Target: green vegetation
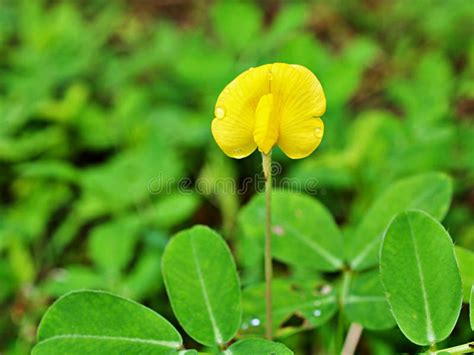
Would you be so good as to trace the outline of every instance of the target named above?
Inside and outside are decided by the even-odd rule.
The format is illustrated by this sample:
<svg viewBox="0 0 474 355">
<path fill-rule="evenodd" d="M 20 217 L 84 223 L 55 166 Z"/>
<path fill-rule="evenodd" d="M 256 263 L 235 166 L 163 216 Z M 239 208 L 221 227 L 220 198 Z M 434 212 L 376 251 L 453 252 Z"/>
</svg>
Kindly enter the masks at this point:
<svg viewBox="0 0 474 355">
<path fill-rule="evenodd" d="M 364 326 L 357 354 L 415 353 L 428 350 L 434 336 L 438 350 L 473 341 L 472 287 L 474 278 L 474 42 L 472 38 L 473 1 L 195 1 L 89 1 L 3 0 L 0 5 L 0 354 L 10 354 L 56 354 L 113 353 L 177 353 L 184 347 L 188 354 L 223 350 L 229 340 L 236 341 L 226 349 L 231 354 L 271 353 L 288 354 L 337 354 L 352 323 Z M 264 203 L 260 156 L 255 154 L 244 160 L 231 160 L 218 149 L 209 131 L 217 95 L 236 75 L 250 67 L 278 61 L 305 65 L 319 77 L 327 98 L 323 144 L 307 159 L 292 160 L 274 149 L 273 238 L 274 273 L 273 342 L 263 340 L 265 317 L 263 273 Z M 98 337 L 85 342 L 70 334 Z"/>
</svg>

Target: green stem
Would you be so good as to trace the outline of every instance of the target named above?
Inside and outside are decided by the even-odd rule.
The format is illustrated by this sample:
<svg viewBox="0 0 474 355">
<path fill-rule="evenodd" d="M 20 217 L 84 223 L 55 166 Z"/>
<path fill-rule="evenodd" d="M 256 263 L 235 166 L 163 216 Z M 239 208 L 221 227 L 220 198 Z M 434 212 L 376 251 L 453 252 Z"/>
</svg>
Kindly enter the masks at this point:
<svg viewBox="0 0 474 355">
<path fill-rule="evenodd" d="M 343 309 L 344 311 L 345 300 L 348 294 L 351 281 L 352 275 L 351 271 L 344 269 L 343 272 L 343 277 L 340 295 L 339 302 L 339 309 L 337 321 L 337 325 L 335 337 L 335 348 L 337 353 L 341 352 L 343 346 L 345 326 L 344 321 L 344 314 Z"/>
<path fill-rule="evenodd" d="M 352 272 L 349 270 L 344 269 L 343 272 L 343 278 L 342 282 L 341 295 L 339 301 L 339 307 L 341 311 L 343 309 L 346 302 L 346 299 L 348 295 L 351 281 L 352 277 Z"/>
<path fill-rule="evenodd" d="M 272 265 L 272 244 L 271 237 L 272 239 L 271 222 L 271 195 L 272 191 L 271 156 L 271 151 L 267 154 L 262 153 L 263 165 L 263 169 L 265 180 L 265 190 L 266 212 L 265 237 L 265 251 L 264 255 L 265 263 L 265 274 L 266 290 L 265 294 L 266 306 L 266 325 L 265 334 L 267 339 L 272 339 L 272 278 L 273 274 Z"/>
<path fill-rule="evenodd" d="M 474 341 L 471 341 L 471 342 L 453 347 L 444 349 L 434 352 L 434 354 L 448 353 L 451 354 L 461 354 L 474 353 Z"/>
</svg>

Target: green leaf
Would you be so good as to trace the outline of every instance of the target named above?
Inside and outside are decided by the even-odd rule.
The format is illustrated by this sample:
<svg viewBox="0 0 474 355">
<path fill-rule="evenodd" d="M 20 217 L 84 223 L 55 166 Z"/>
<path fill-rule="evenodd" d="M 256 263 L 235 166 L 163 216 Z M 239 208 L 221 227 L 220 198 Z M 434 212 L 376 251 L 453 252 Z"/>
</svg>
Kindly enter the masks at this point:
<svg viewBox="0 0 474 355">
<path fill-rule="evenodd" d="M 139 219 L 134 216 L 114 220 L 98 226 L 92 230 L 88 244 L 90 256 L 94 262 L 100 269 L 115 275 L 124 269 L 133 257 L 135 248 L 137 241 L 137 233 L 139 229 L 140 223 Z"/>
<path fill-rule="evenodd" d="M 163 281 L 161 275 L 161 261 L 162 251 L 147 244 L 144 250 L 138 259 L 134 267 L 127 274 L 123 281 L 120 289 L 120 293 L 129 297 L 139 300 L 145 297 L 154 295 L 163 287 Z"/>
<path fill-rule="evenodd" d="M 33 258 L 26 244 L 17 239 L 13 239 L 10 244 L 9 254 L 9 258 L 11 269 L 17 280 L 21 284 L 26 284 L 31 283 L 34 279 L 36 274 L 35 265 Z"/>
<path fill-rule="evenodd" d="M 305 25 L 310 13 L 310 9 L 307 3 L 286 3 L 283 11 L 277 12 L 276 17 L 273 21 L 270 30 L 266 35 L 276 41 L 281 38 L 292 34 L 296 31 L 300 29 Z M 300 33 L 298 37 L 293 38 L 293 40 L 304 35 Z"/>
<path fill-rule="evenodd" d="M 162 140 L 156 137 L 150 137 L 149 141 L 136 146 L 132 149 L 126 150 L 108 160 L 107 163 L 85 169 L 81 174 L 81 186 L 84 194 L 83 199 L 99 206 L 103 209 L 119 212 L 131 204 L 139 202 L 149 197 L 149 193 L 159 193 L 171 187 L 170 182 L 179 175 L 182 169 L 181 161 L 173 150 Z"/>
<path fill-rule="evenodd" d="M 381 278 L 394 316 L 402 332 L 413 342 L 419 345 L 427 345 L 436 343 L 445 339 L 452 331 L 458 318 L 462 302 L 462 285 L 451 239 L 449 235 L 440 223 L 423 211 L 408 211 L 398 215 L 390 225 L 387 231 L 382 247 L 380 268 Z"/>
<path fill-rule="evenodd" d="M 69 293 L 57 300 L 48 310 L 41 321 L 38 331 L 38 343 L 33 351 L 33 355 L 92 354 L 97 355 L 111 353 L 141 354 L 145 353 L 154 354 L 177 354 L 182 345 L 182 338 L 173 326 L 163 317 L 151 310 L 133 301 L 100 291 L 81 291 Z"/>
<path fill-rule="evenodd" d="M 393 317 L 381 283 L 378 271 L 372 271 L 356 275 L 351 279 L 349 289 L 347 294 L 344 298 L 344 311 L 348 319 L 352 322 L 359 323 L 365 328 L 375 330 L 387 329 L 397 325 Z"/>
<path fill-rule="evenodd" d="M 14 241 L 23 240 L 27 240 L 31 241 L 36 240 L 48 232 L 48 221 L 53 218 L 58 209 L 66 207 L 67 204 L 72 196 L 69 188 L 61 183 L 51 183 L 39 182 L 42 180 L 18 179 L 16 182 L 19 195 L 15 203 L 9 205 L 4 217 L 2 217 L 3 225 L 2 230 L 11 236 Z"/>
<path fill-rule="evenodd" d="M 319 69 L 318 73 L 321 73 L 320 78 L 325 85 L 325 89 L 329 109 L 332 105 L 335 108 L 342 107 L 356 91 L 360 84 L 364 72 L 371 64 L 375 60 L 379 50 L 376 43 L 367 38 L 359 37 L 351 41 L 345 49 L 341 56 L 334 56 L 330 61 L 325 63 L 326 70 Z"/>
<path fill-rule="evenodd" d="M 449 97 L 452 90 L 453 76 L 451 68 L 447 59 L 443 54 L 436 53 L 428 53 L 420 58 L 420 60 L 417 64 L 416 72 L 413 77 L 408 80 L 397 77 L 387 88 L 388 94 L 398 103 L 403 107 L 406 113 L 406 117 L 420 128 L 427 127 L 423 123 L 427 121 L 433 121 L 442 119 L 446 117 L 449 109 Z M 420 100 L 426 104 L 419 105 Z"/>
<path fill-rule="evenodd" d="M 254 40 L 260 31 L 262 16 L 260 9 L 251 2 L 232 2 L 218 2 L 214 7 L 212 11 L 212 21 L 214 29 L 226 47 L 235 51 L 238 51 L 248 45 L 248 42 Z"/>
<path fill-rule="evenodd" d="M 463 295 L 463 299 L 464 303 L 468 303 L 470 298 L 471 288 L 474 283 L 474 252 L 465 248 L 459 246 L 455 246 L 455 252 L 458 263 L 464 290 Z"/>
<path fill-rule="evenodd" d="M 392 185 L 376 200 L 368 211 L 352 238 L 348 238 L 344 245 L 347 259 L 350 260 L 351 268 L 355 270 L 361 270 L 377 265 L 379 256 L 378 253 L 383 235 L 390 221 L 399 213 L 409 209 L 419 209 L 425 211 L 440 221 L 444 217 L 448 209 L 450 203 L 452 192 L 452 184 L 449 177 L 440 173 L 427 173 L 400 180 Z"/>
<path fill-rule="evenodd" d="M 104 277 L 93 268 L 80 265 L 73 265 L 68 266 L 63 269 L 56 269 L 51 272 L 47 279 L 42 282 L 41 286 L 44 291 L 50 296 L 58 297 L 72 291 L 82 289 L 89 289 L 100 288 L 104 286 Z"/>
<path fill-rule="evenodd" d="M 474 332 L 474 284 L 471 289 L 470 300 L 470 322 L 471 328 Z"/>
<path fill-rule="evenodd" d="M 247 339 L 241 340 L 231 345 L 228 349 L 224 351 L 223 355 L 239 355 L 260 354 L 283 355 L 291 355 L 294 353 L 283 344 L 275 342 L 270 341 L 265 339 L 256 338 Z"/>
<path fill-rule="evenodd" d="M 310 268 L 314 270 L 333 271 L 340 269 L 343 265 L 341 256 L 343 245 L 342 236 L 331 215 L 324 206 L 314 198 L 297 193 L 281 191 L 275 191 L 272 195 L 272 220 L 273 242 L 273 254 L 276 259 L 292 265 Z M 265 213 L 265 204 L 264 197 L 261 193 L 253 199 L 242 211 L 239 220 L 244 236 L 241 247 L 246 248 L 243 258 L 248 250 L 254 255 L 263 255 L 263 244 Z M 257 267 L 260 263 L 260 259 L 252 261 L 251 267 Z"/>
<path fill-rule="evenodd" d="M 289 63 L 298 63 L 314 71 L 316 66 L 321 66 L 321 63 L 327 61 L 329 57 L 329 54 L 324 46 L 320 46 L 320 43 L 314 40 L 310 33 L 303 33 L 293 37 L 291 40 L 282 41 L 282 38 L 288 37 L 288 33 L 280 33 L 274 38 L 268 38 L 278 43 L 284 43 L 276 59 L 279 61 Z M 269 32 L 270 36 L 275 34 Z M 318 77 L 321 70 L 318 70 Z M 308 11 L 307 7 L 306 9 L 302 11 Z M 308 13 L 306 12 L 305 16 L 307 17 Z M 304 24 L 300 24 L 301 27 Z"/>
<path fill-rule="evenodd" d="M 190 218 L 198 206 L 199 204 L 199 198 L 197 194 L 189 193 L 191 194 L 178 193 L 166 195 L 151 207 L 151 212 L 149 218 L 154 220 L 150 221 L 163 229 L 168 229 Z"/>
<path fill-rule="evenodd" d="M 319 326 L 330 320 L 337 311 L 337 302 L 335 289 L 328 285 L 323 285 L 319 282 L 310 281 L 284 280 L 274 280 L 272 284 L 273 296 L 272 304 L 273 324 L 273 331 L 276 336 L 288 335 L 298 331 Z M 243 293 L 243 303 L 242 332 L 246 335 L 263 336 L 265 327 L 265 283 L 259 283 L 246 288 Z M 302 326 L 285 326 L 284 323 L 293 316 L 305 319 Z"/>
<path fill-rule="evenodd" d="M 393 175 L 397 176 L 396 162 L 392 158 L 401 148 L 406 140 L 403 124 L 396 116 L 385 111 L 371 110 L 363 112 L 356 117 L 348 128 L 348 135 L 346 145 L 343 150 L 329 151 L 320 154 L 314 159 L 305 159 L 298 162 L 291 171 L 289 176 L 300 180 L 316 179 L 320 185 L 328 189 L 358 189 L 361 183 L 371 185 L 371 190 L 376 190 L 380 184 L 385 184 Z M 347 207 L 332 195 L 328 202 L 332 202 L 331 212 L 341 214 L 347 214 Z M 358 214 L 354 210 L 359 206 L 356 202 L 352 207 L 351 215 Z M 362 195 L 364 201 L 372 195 L 367 191 Z M 384 179 L 379 178 L 380 174 L 384 174 Z M 355 175 L 354 171 L 359 171 Z M 366 212 L 366 206 L 363 207 Z"/>
<path fill-rule="evenodd" d="M 237 172 L 232 161 L 227 158 L 219 149 L 216 148 L 209 151 L 206 162 L 201 171 L 195 187 L 202 194 L 213 200 L 211 201 L 218 206 L 221 212 L 222 222 L 222 232 L 225 238 L 229 238 L 232 236 L 239 208 L 239 198 L 238 194 L 233 192 L 237 191 Z"/>
<path fill-rule="evenodd" d="M 154 342 L 150 340 L 145 341 L 141 340 L 134 340 L 118 338 L 90 337 L 79 337 L 75 336 L 74 338 L 59 338 L 45 341 L 37 345 L 32 351 L 32 355 L 81 355 L 85 354 L 92 355 L 115 354 L 126 354 L 137 355 L 148 354 L 152 355 L 197 354 L 197 351 L 192 350 L 184 352 L 160 345 L 160 342 Z"/>
<path fill-rule="evenodd" d="M 65 181 L 76 182 L 78 178 L 78 173 L 76 169 L 71 165 L 66 162 L 62 161 L 50 160 L 39 160 L 41 161 L 36 161 L 24 163 L 17 166 L 19 173 L 23 176 L 37 178 L 55 179 Z"/>
<path fill-rule="evenodd" d="M 241 318 L 241 295 L 239 281 L 234 261 L 228 247 L 221 237 L 214 231 L 204 226 L 196 226 L 179 233 L 172 238 L 165 250 L 162 262 L 162 268 L 165 285 L 174 312 L 179 322 L 190 336 L 200 343 L 211 346 L 217 344 L 221 345 L 233 338 L 237 331 Z"/>
<path fill-rule="evenodd" d="M 3 302 L 11 297 L 18 288 L 18 284 L 10 264 L 7 259 L 0 259 L 0 278 L 2 287 L 0 289 L 0 302 L 4 303 Z"/>
<path fill-rule="evenodd" d="M 175 58 L 174 64 L 177 76 L 191 87 L 194 87 L 194 91 L 199 88 L 199 96 L 203 91 L 212 92 L 216 92 L 226 85 L 227 79 L 231 79 L 231 74 L 234 69 L 232 52 L 222 47 L 213 46 L 207 40 L 202 31 L 188 32 L 186 36 L 181 39 L 181 43 L 180 56 Z M 205 55 L 212 51 L 212 56 Z M 201 79 L 206 76 L 205 82 Z M 193 90 L 188 94 L 193 95 Z M 162 131 L 161 127 L 158 132 Z"/>
</svg>

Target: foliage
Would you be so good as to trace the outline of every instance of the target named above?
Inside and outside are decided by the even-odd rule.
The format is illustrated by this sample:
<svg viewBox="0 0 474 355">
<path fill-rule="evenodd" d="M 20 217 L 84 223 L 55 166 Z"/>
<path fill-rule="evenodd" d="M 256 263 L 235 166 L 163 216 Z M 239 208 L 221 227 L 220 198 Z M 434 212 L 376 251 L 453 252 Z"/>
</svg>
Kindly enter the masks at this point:
<svg viewBox="0 0 474 355">
<path fill-rule="evenodd" d="M 216 296 L 229 306 L 229 329 L 222 329 L 225 339 L 238 340 L 226 350 L 235 354 L 252 352 L 256 348 L 301 354 L 334 351 L 340 341 L 338 322 L 346 330 L 350 321 L 365 326 L 360 345 L 365 354 L 425 351 L 405 338 L 395 323 L 414 341 L 396 310 L 397 278 L 381 282 L 377 266 L 384 233 L 389 226 L 392 247 L 405 247 L 399 240 L 407 237 L 394 223 L 415 208 L 431 215 L 419 223 L 436 229 L 423 250 L 435 259 L 446 257 L 451 267 L 428 264 L 456 284 L 453 294 L 435 293 L 434 305 L 458 295 L 458 275 L 453 266 L 451 237 L 463 289 L 463 303 L 469 303 L 474 275 L 474 226 L 472 194 L 474 177 L 474 132 L 472 104 L 474 95 L 474 48 L 470 31 L 474 8 L 469 0 L 442 2 L 426 1 L 321 2 L 197 1 L 182 2 L 5 0 L 0 7 L 0 353 L 27 355 L 36 343 L 38 325 L 43 315 L 36 352 L 53 353 L 51 335 L 70 332 L 61 305 L 77 302 L 66 311 L 96 317 L 93 305 L 101 310 L 117 308 L 114 318 L 145 311 L 149 318 L 124 320 L 118 336 L 135 337 L 137 328 L 145 335 L 156 327 L 179 328 L 185 348 L 212 352 L 194 341 L 210 345 L 207 330 L 193 331 L 179 310 L 187 300 L 173 300 L 177 268 L 167 269 L 165 247 L 176 232 L 201 234 L 189 226 L 203 223 L 221 232 L 236 259 L 234 263 L 221 239 L 215 249 L 223 253 L 222 259 L 205 261 L 225 264 L 221 270 L 209 263 L 200 266 L 211 269 L 209 283 L 215 285 L 219 272 L 240 273 L 241 285 L 233 276 L 226 282 L 242 296 L 242 320 L 235 308 L 239 297 Z M 303 160 L 291 161 L 277 149 L 272 156 L 279 165 L 274 177 L 278 190 L 274 195 L 275 331 L 280 346 L 257 338 L 263 334 L 262 220 L 261 175 L 257 154 L 244 161 L 227 160 L 213 145 L 210 128 L 216 96 L 231 79 L 249 67 L 279 61 L 304 65 L 318 75 L 326 94 L 328 110 L 324 116 L 325 134 L 318 152 Z M 457 318 L 457 302 L 450 315 L 439 313 L 444 322 L 439 348 L 458 345 L 473 339 L 466 305 Z M 114 319 L 98 318 L 97 331 L 114 331 Z M 181 342 L 173 329 L 163 340 Z M 83 308 L 84 297 L 102 298 Z M 411 325 L 418 330 L 425 329 L 421 319 Z M 142 303 L 163 317 L 122 297 Z M 364 249 L 371 247 L 365 258 L 357 258 Z M 183 236 L 168 245 L 178 248 Z M 428 236 L 416 233 L 415 238 L 425 240 Z M 388 288 L 394 302 L 384 296 Z M 148 338 L 159 342 L 155 332 Z M 103 290 L 80 293 L 80 289 Z M 436 288 L 446 281 L 436 279 Z"/>
<path fill-rule="evenodd" d="M 422 345 L 430 345 L 444 340 L 452 331 L 459 315 L 462 303 L 462 285 L 451 239 L 448 234 L 439 223 L 427 214 L 420 211 L 410 211 L 399 215 L 392 221 L 386 233 L 381 251 L 380 262 L 380 275 L 394 316 L 403 333 L 414 343 Z"/>
<path fill-rule="evenodd" d="M 163 274 L 168 294 L 174 311 L 181 325 L 195 340 L 207 345 L 222 345 L 234 337 L 240 324 L 241 318 L 241 302 L 240 287 L 236 269 L 231 254 L 226 245 L 218 236 L 205 227 L 196 226 L 189 230 L 180 233 L 170 241 L 163 256 Z"/>
<path fill-rule="evenodd" d="M 163 273 L 168 294 L 175 313 L 181 326 L 199 343 L 210 346 L 216 351 L 222 350 L 222 354 L 243 354 L 256 351 L 263 351 L 278 355 L 290 355 L 294 353 L 282 344 L 260 339 L 248 339 L 237 342 L 225 350 L 225 344 L 235 336 L 241 320 L 240 286 L 232 257 L 227 247 L 218 234 L 203 226 L 196 226 L 188 230 L 178 233 L 167 246 L 163 258 Z M 67 294 L 54 303 L 45 314 L 38 329 L 38 344 L 33 350 L 32 354 L 101 354 L 105 353 L 150 354 L 198 354 L 195 350 L 183 351 L 183 340 L 177 330 L 165 319 L 150 309 L 124 298 L 100 291 L 79 291 Z"/>
</svg>

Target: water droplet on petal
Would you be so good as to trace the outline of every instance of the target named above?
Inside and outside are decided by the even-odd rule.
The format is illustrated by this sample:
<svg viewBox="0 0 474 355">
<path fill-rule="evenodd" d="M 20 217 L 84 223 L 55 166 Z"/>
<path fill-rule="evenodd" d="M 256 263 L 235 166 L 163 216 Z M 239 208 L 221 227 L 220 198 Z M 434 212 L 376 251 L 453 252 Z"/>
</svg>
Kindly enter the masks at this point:
<svg viewBox="0 0 474 355">
<path fill-rule="evenodd" d="M 255 327 L 259 326 L 261 323 L 261 321 L 257 318 L 253 318 L 250 322 L 251 325 Z"/>
<path fill-rule="evenodd" d="M 215 116 L 220 119 L 224 117 L 225 115 L 225 109 L 222 107 L 216 107 L 215 112 Z"/>
<path fill-rule="evenodd" d="M 313 311 L 313 315 L 316 317 L 317 317 L 321 316 L 321 310 L 317 309 Z"/>
<path fill-rule="evenodd" d="M 314 134 L 317 138 L 322 138 L 323 134 L 323 132 L 322 128 L 318 127 L 316 129 L 315 127 Z"/>
<path fill-rule="evenodd" d="M 236 154 L 240 154 L 242 151 L 242 149 L 240 148 L 237 148 L 233 149 L 233 152 Z"/>
</svg>

